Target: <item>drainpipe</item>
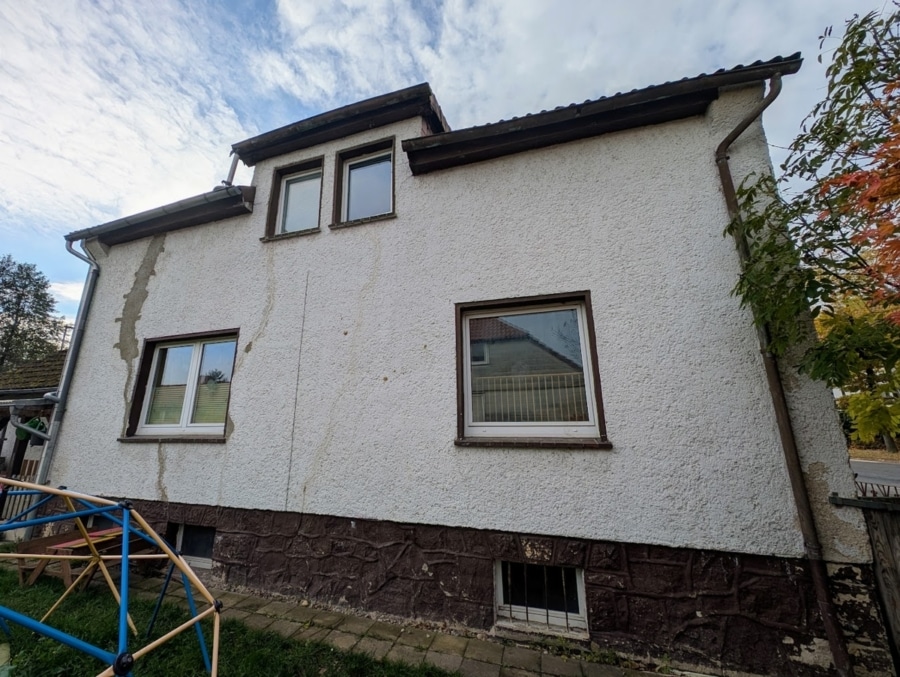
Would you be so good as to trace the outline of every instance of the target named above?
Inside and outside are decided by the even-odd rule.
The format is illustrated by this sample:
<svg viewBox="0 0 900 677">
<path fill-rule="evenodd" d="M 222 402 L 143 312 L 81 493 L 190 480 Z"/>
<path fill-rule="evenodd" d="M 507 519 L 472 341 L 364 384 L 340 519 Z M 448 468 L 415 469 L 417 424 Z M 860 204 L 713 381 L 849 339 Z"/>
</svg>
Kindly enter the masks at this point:
<svg viewBox="0 0 900 677">
<path fill-rule="evenodd" d="M 777 424 L 806 553 L 809 562 L 816 596 L 836 670 L 843 677 L 853 677 L 853 670 L 845 641 L 828 587 L 827 571 L 804 478 L 788 408 L 786 396 L 776 360 L 770 350 L 770 327 L 757 325 L 757 332 L 767 380 L 775 412 Z M 715 157 L 729 215 L 733 221 L 741 217 L 734 183 L 728 162 L 728 148 L 763 112 L 781 92 L 781 74 L 777 73 L 771 79 L 768 94 L 723 140 L 716 149 Z M 735 232 L 735 241 L 742 267 L 750 255 L 749 243 L 743 233 Z"/>
<path fill-rule="evenodd" d="M 86 322 L 99 273 L 99 265 L 84 246 L 84 240 L 81 244 L 84 254 L 78 252 L 74 249 L 71 241 L 66 240 L 66 250 L 90 266 L 84 288 L 58 390 L 53 393 L 47 393 L 43 399 L 56 403 L 47 432 L 48 438 L 41 459 L 35 484 L 43 484 L 47 481 L 58 437 L 57 433 L 65 413 L 67 399 L 83 336 Z"/>
</svg>

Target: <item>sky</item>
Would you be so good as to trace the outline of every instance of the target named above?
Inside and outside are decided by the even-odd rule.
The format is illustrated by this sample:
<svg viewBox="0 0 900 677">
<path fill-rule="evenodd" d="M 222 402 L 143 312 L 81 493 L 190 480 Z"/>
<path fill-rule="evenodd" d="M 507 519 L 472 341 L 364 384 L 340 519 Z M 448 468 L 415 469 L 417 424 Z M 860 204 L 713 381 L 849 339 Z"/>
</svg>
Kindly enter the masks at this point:
<svg viewBox="0 0 900 677">
<path fill-rule="evenodd" d="M 801 51 L 806 59 L 800 73 L 785 79 L 783 92 L 763 118 L 774 161 L 779 164 L 806 114 L 825 92 L 825 67 L 849 16 L 886 8 L 885 0 L 455 0 L 332 0 L 178 1 L 0 0 L 0 253 L 37 266 L 49 279 L 61 313 L 74 319 L 87 267 L 66 251 L 63 235 L 210 190 L 228 175 L 230 144 L 337 107 L 425 81 L 429 82 L 453 130 Z M 834 26 L 834 37 L 824 43 L 820 65 L 819 37 L 827 26 Z M 252 172 L 241 164 L 235 182 L 250 183 Z"/>
</svg>

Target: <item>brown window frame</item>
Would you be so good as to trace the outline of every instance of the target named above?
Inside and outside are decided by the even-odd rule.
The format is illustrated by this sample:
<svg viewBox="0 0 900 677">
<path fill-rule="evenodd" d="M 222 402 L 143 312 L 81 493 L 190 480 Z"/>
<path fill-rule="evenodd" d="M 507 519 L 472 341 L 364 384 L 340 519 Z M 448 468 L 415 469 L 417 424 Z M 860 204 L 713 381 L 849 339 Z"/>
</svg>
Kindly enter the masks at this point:
<svg viewBox="0 0 900 677">
<path fill-rule="evenodd" d="M 267 214 L 266 229 L 263 240 L 275 240 L 289 238 L 322 231 L 320 226 L 322 206 L 322 199 L 324 192 L 324 156 L 319 156 L 285 166 L 274 168 L 272 176 L 272 181 Z M 276 232 L 281 204 L 282 190 L 284 179 L 292 175 L 315 170 L 320 170 L 320 182 L 319 203 L 317 227 L 284 233 Z"/>
<path fill-rule="evenodd" d="M 155 436 L 136 433 L 139 427 L 154 357 L 158 347 L 166 343 L 181 342 L 194 342 L 221 338 L 232 337 L 236 340 L 235 362 L 237 358 L 237 346 L 239 342 L 239 330 L 235 328 L 212 331 L 163 336 L 144 340 L 135 384 L 132 394 L 128 419 L 124 436 L 118 441 L 138 442 L 136 441 L 176 440 L 182 442 L 224 440 L 225 435 L 194 435 L 186 434 Z M 230 409 L 230 392 L 226 410 Z"/>
<path fill-rule="evenodd" d="M 481 301 L 456 303 L 455 309 L 457 383 L 457 436 L 454 443 L 458 446 L 477 447 L 555 448 L 566 449 L 611 449 L 612 445 L 607 436 L 597 355 L 595 330 L 590 290 L 576 292 Z M 578 303 L 583 306 L 587 331 L 587 349 L 589 353 L 594 400 L 599 437 L 478 437 L 465 435 L 466 396 L 464 349 L 464 323 L 466 315 L 487 311 L 522 310 L 566 302 Z"/>
<path fill-rule="evenodd" d="M 332 221 L 329 227 L 333 229 L 341 228 L 388 219 L 396 218 L 396 164 L 397 158 L 396 137 L 392 136 L 377 141 L 342 150 L 335 154 L 334 193 Z M 391 210 L 385 213 L 357 219 L 349 220 L 343 220 L 344 182 L 345 166 L 360 157 L 381 152 L 390 150 L 391 164 Z"/>
</svg>

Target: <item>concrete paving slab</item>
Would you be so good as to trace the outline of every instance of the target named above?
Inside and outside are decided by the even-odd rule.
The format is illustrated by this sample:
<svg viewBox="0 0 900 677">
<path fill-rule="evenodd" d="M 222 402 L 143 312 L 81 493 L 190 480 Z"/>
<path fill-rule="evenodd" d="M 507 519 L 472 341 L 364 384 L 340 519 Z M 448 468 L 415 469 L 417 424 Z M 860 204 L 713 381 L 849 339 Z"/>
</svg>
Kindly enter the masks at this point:
<svg viewBox="0 0 900 677">
<path fill-rule="evenodd" d="M 575 659 L 547 654 L 541 654 L 541 669 L 543 674 L 564 677 L 582 677 L 582 669 L 579 661 Z"/>
<path fill-rule="evenodd" d="M 400 634 L 401 628 L 398 626 L 382 622 L 376 622 L 368 629 L 366 636 L 372 638 L 394 642 Z"/>
<path fill-rule="evenodd" d="M 429 650 L 425 655 L 424 662 L 449 672 L 454 672 L 458 670 L 461 664 L 463 659 L 461 655 L 454 655 L 445 653 L 441 653 Z"/>
<path fill-rule="evenodd" d="M 395 644 L 385 658 L 392 661 L 400 662 L 416 666 L 421 664 L 424 660 L 425 652 L 417 649 L 411 646 Z"/>
<path fill-rule="evenodd" d="M 346 618 L 343 614 L 327 611 L 319 611 L 312 617 L 311 622 L 315 625 L 328 628 L 334 628 L 342 622 Z"/>
<path fill-rule="evenodd" d="M 256 613 L 269 616 L 283 616 L 297 605 L 281 601 L 270 601 L 268 604 L 256 610 Z"/>
<path fill-rule="evenodd" d="M 368 656 L 376 660 L 382 660 L 386 656 L 393 646 L 393 642 L 378 639 L 371 637 L 363 637 L 355 647 L 354 651 Z"/>
<path fill-rule="evenodd" d="M 308 607 L 297 606 L 285 613 L 284 617 L 295 621 L 304 623 L 311 624 L 313 619 L 319 612 L 318 610 Z"/>
<path fill-rule="evenodd" d="M 268 628 L 269 631 L 276 632 L 284 637 L 289 637 L 308 626 L 302 623 L 297 622 L 281 618 L 274 621 Z"/>
<path fill-rule="evenodd" d="M 541 669 L 541 653 L 537 651 L 518 647 L 505 647 L 503 655 L 502 665 L 506 667 L 520 669 L 540 673 Z"/>
<path fill-rule="evenodd" d="M 223 619 L 227 619 L 242 620 L 250 616 L 250 612 L 244 610 L 233 608 L 226 608 L 222 611 L 221 615 Z"/>
<path fill-rule="evenodd" d="M 299 639 L 309 641 L 322 641 L 331 631 L 330 629 L 317 626 L 310 626 L 298 631 L 294 636 L 293 634 L 292 639 Z"/>
<path fill-rule="evenodd" d="M 501 668 L 499 664 L 491 663 L 487 663 L 466 658 L 464 658 L 458 670 L 463 677 L 499 677 Z"/>
<path fill-rule="evenodd" d="M 359 635 L 343 632 L 336 630 L 332 630 L 329 634 L 325 636 L 323 641 L 342 651 L 350 651 L 360 640 Z"/>
<path fill-rule="evenodd" d="M 264 607 L 265 606 L 270 603 L 270 600 L 253 596 L 246 596 L 244 600 L 240 601 L 233 605 L 234 607 L 252 612 Z"/>
<path fill-rule="evenodd" d="M 434 639 L 428 650 L 432 651 L 454 655 L 464 656 L 469 642 L 468 638 L 452 635 L 440 634 L 436 634 Z"/>
<path fill-rule="evenodd" d="M 396 640 L 397 644 L 409 646 L 412 646 L 418 649 L 425 650 L 429 648 L 434 639 L 435 633 L 415 628 L 402 628 L 400 633 Z"/>
<path fill-rule="evenodd" d="M 500 672 L 500 677 L 539 677 L 540 673 L 516 668 L 506 667 L 501 667 Z"/>
<path fill-rule="evenodd" d="M 250 614 L 241 621 L 246 625 L 251 628 L 259 630 L 267 629 L 275 621 L 272 617 L 254 613 L 255 614 Z"/>
<path fill-rule="evenodd" d="M 622 669 L 615 666 L 586 662 L 582 662 L 582 670 L 584 677 L 622 677 L 626 674 Z"/>
<path fill-rule="evenodd" d="M 347 615 L 341 623 L 335 628 L 343 632 L 352 633 L 361 636 L 365 635 L 375 622 L 373 619 Z"/>
<path fill-rule="evenodd" d="M 502 664 L 504 645 L 497 644 L 476 639 L 471 639 L 467 646 L 464 657 L 468 659 L 484 662 L 498 664 Z"/>
</svg>

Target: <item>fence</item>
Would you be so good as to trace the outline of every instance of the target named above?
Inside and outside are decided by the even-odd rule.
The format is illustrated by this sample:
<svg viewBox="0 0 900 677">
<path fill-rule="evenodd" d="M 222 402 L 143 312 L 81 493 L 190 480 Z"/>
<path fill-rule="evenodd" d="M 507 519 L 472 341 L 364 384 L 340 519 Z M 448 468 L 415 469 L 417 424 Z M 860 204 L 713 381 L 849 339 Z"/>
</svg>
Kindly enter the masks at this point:
<svg viewBox="0 0 900 677">
<path fill-rule="evenodd" d="M 7 495 L 0 514 L 0 521 L 4 521 L 18 514 L 28 508 L 34 500 L 34 496 L 28 495 Z M 9 478 L 10 479 L 28 482 L 34 482 L 34 475 L 16 475 Z"/>
<path fill-rule="evenodd" d="M 584 377 L 582 373 L 556 373 L 548 374 L 477 377 L 473 379 L 473 419 L 478 422 L 584 421 L 588 420 Z"/>
</svg>

